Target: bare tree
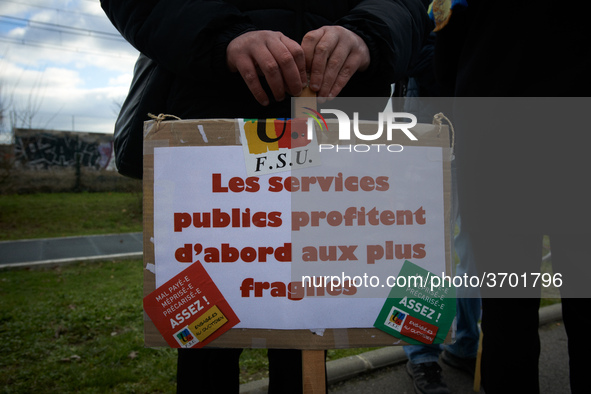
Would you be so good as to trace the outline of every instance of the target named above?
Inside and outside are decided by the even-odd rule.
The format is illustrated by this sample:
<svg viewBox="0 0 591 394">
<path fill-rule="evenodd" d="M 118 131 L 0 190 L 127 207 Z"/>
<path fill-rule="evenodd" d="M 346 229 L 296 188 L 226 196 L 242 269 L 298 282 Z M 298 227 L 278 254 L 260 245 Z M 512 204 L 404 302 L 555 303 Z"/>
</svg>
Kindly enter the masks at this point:
<svg viewBox="0 0 591 394">
<path fill-rule="evenodd" d="M 0 84 L 0 141 L 1 143 L 4 138 L 5 130 L 5 117 L 8 110 L 7 105 L 4 94 L 3 93 L 3 88 L 1 82 Z"/>
<path fill-rule="evenodd" d="M 4 87 L 1 80 L 0 82 L 0 186 L 4 186 L 10 177 L 14 166 L 14 156 L 12 150 L 13 136 L 12 131 L 8 124 L 7 115 L 10 110 L 10 102 L 4 92 Z"/>
<path fill-rule="evenodd" d="M 12 97 L 6 94 L 6 88 L 3 80 L 0 80 L 0 144 L 8 144 L 12 143 L 12 131 L 11 127 L 12 125 L 9 118 L 12 107 Z"/>
<path fill-rule="evenodd" d="M 125 97 L 121 97 L 117 99 L 113 99 L 112 102 L 111 109 L 112 107 L 113 113 L 117 116 L 118 116 L 120 112 L 125 99 Z"/>
<path fill-rule="evenodd" d="M 20 78 L 15 85 L 11 95 L 12 103 L 13 103 L 10 115 L 11 124 L 12 128 L 26 128 L 30 129 L 33 128 L 33 120 L 38 113 L 43 101 L 44 94 L 44 87 L 42 83 L 43 73 L 39 73 L 27 95 L 23 101 L 17 102 L 14 98 L 15 91 Z"/>
</svg>

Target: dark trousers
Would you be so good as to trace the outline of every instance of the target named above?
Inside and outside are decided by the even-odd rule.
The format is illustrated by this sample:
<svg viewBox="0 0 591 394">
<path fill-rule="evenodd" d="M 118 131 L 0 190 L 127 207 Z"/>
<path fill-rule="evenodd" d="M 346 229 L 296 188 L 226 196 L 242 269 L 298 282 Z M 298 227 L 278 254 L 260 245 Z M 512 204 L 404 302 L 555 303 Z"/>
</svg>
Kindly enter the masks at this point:
<svg viewBox="0 0 591 394">
<path fill-rule="evenodd" d="M 205 349 L 179 349 L 177 367 L 177 393 L 239 393 L 239 377 L 240 373 L 239 360 L 242 349 L 203 348 Z M 269 367 L 269 393 L 302 393 L 302 358 L 300 350 L 280 349 L 268 349 Z"/>
<path fill-rule="evenodd" d="M 483 333 L 482 376 L 483 387 L 487 394 L 502 393 L 539 393 L 538 361 L 540 352 L 538 316 L 540 288 L 518 288 L 511 294 L 505 282 L 505 288 L 482 289 L 482 329 Z M 563 319 L 568 340 L 571 391 L 575 393 L 588 392 L 587 372 L 591 353 L 591 342 L 587 334 L 588 320 L 587 307 L 589 298 L 579 298 L 585 282 L 589 280 L 588 272 L 591 264 L 588 245 L 591 239 L 580 234 L 550 234 L 553 272 L 562 274 L 563 282 L 561 288 Z M 475 257 L 480 273 L 499 273 L 504 272 L 518 274 L 540 272 L 542 235 L 471 233 Z M 530 287 L 534 277 L 526 275 Z"/>
</svg>

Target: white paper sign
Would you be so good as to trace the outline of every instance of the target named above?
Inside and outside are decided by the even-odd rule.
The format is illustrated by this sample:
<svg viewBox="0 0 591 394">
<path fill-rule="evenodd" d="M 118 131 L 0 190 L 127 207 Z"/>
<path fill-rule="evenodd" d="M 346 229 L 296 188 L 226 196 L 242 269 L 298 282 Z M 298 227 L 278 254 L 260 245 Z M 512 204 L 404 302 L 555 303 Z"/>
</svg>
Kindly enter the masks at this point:
<svg viewBox="0 0 591 394">
<path fill-rule="evenodd" d="M 158 287 L 196 261 L 200 261 L 240 319 L 239 328 L 307 329 L 372 327 L 390 289 L 387 277 L 396 275 L 406 259 L 434 273 L 445 271 L 445 237 L 443 187 L 442 149 L 433 147 L 405 147 L 402 152 L 373 154 L 341 151 L 321 152 L 322 166 L 253 177 L 247 175 L 240 145 L 210 147 L 163 147 L 154 149 L 154 230 L 156 281 Z M 330 275 L 354 278 L 354 286 L 304 286 L 302 276 L 317 277 Z"/>
</svg>

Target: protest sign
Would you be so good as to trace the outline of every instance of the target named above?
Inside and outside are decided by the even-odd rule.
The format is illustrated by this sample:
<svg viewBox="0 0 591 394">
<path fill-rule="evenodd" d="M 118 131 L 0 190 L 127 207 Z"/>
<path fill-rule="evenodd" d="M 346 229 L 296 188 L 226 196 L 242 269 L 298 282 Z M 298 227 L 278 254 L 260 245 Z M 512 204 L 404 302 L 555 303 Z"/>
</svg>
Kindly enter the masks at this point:
<svg viewBox="0 0 591 394">
<path fill-rule="evenodd" d="M 406 260 L 399 275 L 400 278 L 405 278 L 405 286 L 393 287 L 381 311 L 374 324 L 375 327 L 399 338 L 403 339 L 410 344 L 418 345 L 440 343 L 444 341 L 455 316 L 456 309 L 455 290 L 451 283 L 442 285 L 442 281 L 431 280 L 432 273 Z"/>
<path fill-rule="evenodd" d="M 338 124 L 327 120 L 314 142 L 288 147 L 288 154 L 273 147 L 259 147 L 248 171 L 248 132 L 256 129 L 261 121 L 270 140 L 277 139 L 284 130 L 285 120 L 239 120 L 195 120 L 147 122 L 145 131 L 144 154 L 144 181 L 145 337 L 147 346 L 176 346 L 265 347 L 318 349 L 405 344 L 411 336 L 398 338 L 373 327 L 405 261 L 437 274 L 450 273 L 450 196 L 449 139 L 446 127 L 420 124 L 410 129 L 418 138 L 413 141 L 403 134 L 383 136 L 368 144 L 358 139 L 347 148 L 338 141 Z M 172 301 L 170 287 L 180 280 L 196 289 L 203 286 L 207 294 L 194 294 L 186 287 Z M 209 336 L 203 337 L 196 327 L 205 319 L 223 316 Z M 376 123 L 358 125 L 366 134 L 375 129 Z M 206 272 L 208 285 L 197 284 L 205 275 L 196 272 Z M 305 162 L 306 166 L 293 170 L 294 164 Z M 287 171 L 278 171 L 277 165 L 293 168 Z M 440 330 L 447 336 L 448 325 Z"/>
</svg>

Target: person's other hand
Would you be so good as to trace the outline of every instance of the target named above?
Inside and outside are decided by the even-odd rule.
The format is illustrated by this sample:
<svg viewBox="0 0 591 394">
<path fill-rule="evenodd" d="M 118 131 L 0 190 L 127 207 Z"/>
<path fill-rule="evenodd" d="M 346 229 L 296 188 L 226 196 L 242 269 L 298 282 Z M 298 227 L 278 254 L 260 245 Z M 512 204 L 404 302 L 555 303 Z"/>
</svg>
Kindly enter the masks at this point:
<svg viewBox="0 0 591 394">
<path fill-rule="evenodd" d="M 310 88 L 317 93 L 318 97 L 334 97 L 339 94 L 355 72 L 365 70 L 369 67 L 370 61 L 369 49 L 362 38 L 348 29 L 338 26 L 325 26 L 319 29 L 308 32 L 302 40 L 302 48 L 305 54 L 306 68 L 310 75 Z"/>
<path fill-rule="evenodd" d="M 233 72 L 239 72 L 257 101 L 264 106 L 269 105 L 269 99 L 263 88 L 259 79 L 259 75 L 264 76 L 276 100 L 280 101 L 284 99 L 286 92 L 294 96 L 299 95 L 307 82 L 304 53 L 299 44 L 279 32 L 269 31 L 251 31 L 237 37 L 229 43 L 226 51 L 228 68 Z"/>
</svg>

